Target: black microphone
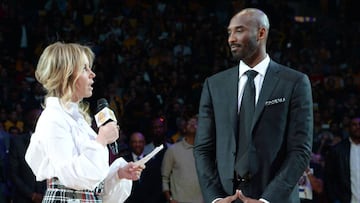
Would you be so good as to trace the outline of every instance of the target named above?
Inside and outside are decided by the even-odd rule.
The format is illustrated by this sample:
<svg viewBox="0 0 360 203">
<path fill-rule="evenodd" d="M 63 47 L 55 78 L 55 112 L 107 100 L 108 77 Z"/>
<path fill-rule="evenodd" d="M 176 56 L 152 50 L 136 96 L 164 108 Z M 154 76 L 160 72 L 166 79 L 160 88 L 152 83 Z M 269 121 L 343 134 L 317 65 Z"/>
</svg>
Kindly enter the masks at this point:
<svg viewBox="0 0 360 203">
<path fill-rule="evenodd" d="M 102 98 L 97 101 L 97 112 L 95 115 L 95 119 L 97 126 L 98 127 L 102 126 L 111 121 L 113 121 L 118 122 L 114 113 L 109 107 L 109 105 L 106 99 L 104 98 Z M 115 140 L 115 142 L 108 145 L 113 155 L 117 155 L 119 153 L 118 148 L 117 142 Z"/>
</svg>

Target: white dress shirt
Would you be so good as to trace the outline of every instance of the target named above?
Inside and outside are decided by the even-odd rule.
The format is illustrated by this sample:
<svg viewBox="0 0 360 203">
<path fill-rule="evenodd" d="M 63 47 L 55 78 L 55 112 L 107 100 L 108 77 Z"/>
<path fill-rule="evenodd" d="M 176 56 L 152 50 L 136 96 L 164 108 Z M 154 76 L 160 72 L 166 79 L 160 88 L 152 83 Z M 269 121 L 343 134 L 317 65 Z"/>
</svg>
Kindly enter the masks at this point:
<svg viewBox="0 0 360 203">
<path fill-rule="evenodd" d="M 139 155 L 139 156 L 132 152 L 131 155 L 132 153 L 132 157 L 134 161 L 137 161 L 143 158 L 144 156 L 144 154 Z"/>
<path fill-rule="evenodd" d="M 78 190 L 94 190 L 98 184 L 104 180 L 104 199 L 108 199 L 108 202 L 121 202 L 119 199 L 125 200 L 131 192 L 132 180 L 118 179 L 117 172 L 118 168 L 124 166 L 128 163 L 121 158 L 116 160 L 109 167 L 109 153 L 107 147 L 95 141 L 97 134 L 90 126 L 79 112 L 78 104 L 74 103 L 70 103 L 66 108 L 60 104 L 59 98 L 53 97 L 46 98 L 46 107 L 39 118 L 37 124 L 35 131 L 32 135 L 30 144 L 25 155 L 26 160 L 36 177 L 36 181 L 40 181 L 57 177 L 64 186 Z M 116 195 L 117 199 L 113 199 L 112 195 Z"/>
<path fill-rule="evenodd" d="M 352 194 L 351 199 L 351 203 L 359 203 L 360 201 L 360 144 L 355 144 L 349 137 L 351 145 L 350 148 L 350 172 L 351 188 L 351 192 Z"/>
<path fill-rule="evenodd" d="M 240 61 L 239 68 L 239 75 L 238 94 L 238 112 L 240 111 L 240 107 L 243 93 L 245 85 L 247 81 L 247 77 L 245 73 L 246 71 L 250 70 L 254 70 L 258 72 L 258 73 L 254 79 L 255 89 L 256 89 L 255 96 L 255 102 L 257 103 L 261 89 L 264 79 L 270 60 L 269 56 L 267 55 L 262 61 L 252 68 L 251 68 L 242 61 Z"/>
</svg>

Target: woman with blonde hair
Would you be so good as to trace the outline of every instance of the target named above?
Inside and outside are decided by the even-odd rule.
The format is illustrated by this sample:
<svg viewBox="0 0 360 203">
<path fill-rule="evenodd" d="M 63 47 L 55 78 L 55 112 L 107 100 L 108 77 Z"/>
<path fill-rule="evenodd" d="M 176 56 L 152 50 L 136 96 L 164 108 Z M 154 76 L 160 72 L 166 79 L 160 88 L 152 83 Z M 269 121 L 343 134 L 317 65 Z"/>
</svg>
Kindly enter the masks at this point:
<svg viewBox="0 0 360 203">
<path fill-rule="evenodd" d="M 97 134 L 91 127 L 91 118 L 88 112 L 88 105 L 84 104 L 83 99 L 92 96 L 95 73 L 91 69 L 95 55 L 89 47 L 78 44 L 57 42 L 46 47 L 39 59 L 35 74 L 36 79 L 42 84 L 47 93 L 45 100 L 44 109 L 39 118 L 29 146 L 27 150 L 25 158 L 35 175 L 38 181 L 47 180 L 47 189 L 42 202 L 122 202 L 130 195 L 133 180 L 137 180 L 145 166 L 132 163 L 128 163 L 120 157 L 109 166 L 109 155 L 107 145 L 114 142 L 119 137 L 119 127 L 116 122 L 110 122 L 100 127 Z"/>
</svg>

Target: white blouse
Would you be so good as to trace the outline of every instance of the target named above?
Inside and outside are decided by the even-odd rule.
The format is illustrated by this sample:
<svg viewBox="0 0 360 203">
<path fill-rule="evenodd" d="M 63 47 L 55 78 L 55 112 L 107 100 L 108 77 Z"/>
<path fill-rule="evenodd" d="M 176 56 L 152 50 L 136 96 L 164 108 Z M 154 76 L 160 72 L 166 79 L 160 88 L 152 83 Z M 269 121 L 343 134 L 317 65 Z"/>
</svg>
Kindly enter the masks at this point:
<svg viewBox="0 0 360 203">
<path fill-rule="evenodd" d="M 97 134 L 90 126 L 79 112 L 78 104 L 72 103 L 65 108 L 60 104 L 59 98 L 55 97 L 50 97 L 46 99 L 46 107 L 39 117 L 35 131 L 32 135 L 30 144 L 25 155 L 26 160 L 36 177 L 36 180 L 40 181 L 52 178 L 57 177 L 64 186 L 78 190 L 94 190 L 99 183 L 104 180 L 104 194 L 103 198 L 104 202 L 123 202 L 130 195 L 132 184 L 132 180 L 123 179 L 119 179 L 117 175 L 117 169 L 126 165 L 127 163 L 124 159 L 120 158 L 116 160 L 109 166 L 109 153 L 107 147 L 95 141 Z"/>
</svg>

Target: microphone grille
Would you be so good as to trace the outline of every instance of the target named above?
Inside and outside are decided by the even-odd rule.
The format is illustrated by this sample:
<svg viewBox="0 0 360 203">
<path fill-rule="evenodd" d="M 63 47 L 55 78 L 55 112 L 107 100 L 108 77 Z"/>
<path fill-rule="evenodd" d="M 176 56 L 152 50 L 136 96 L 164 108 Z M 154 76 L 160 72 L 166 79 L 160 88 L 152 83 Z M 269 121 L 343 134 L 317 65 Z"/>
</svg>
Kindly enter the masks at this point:
<svg viewBox="0 0 360 203">
<path fill-rule="evenodd" d="M 109 105 L 106 99 L 105 98 L 101 98 L 97 100 L 97 110 L 99 111 L 104 108 L 109 106 Z"/>
</svg>

